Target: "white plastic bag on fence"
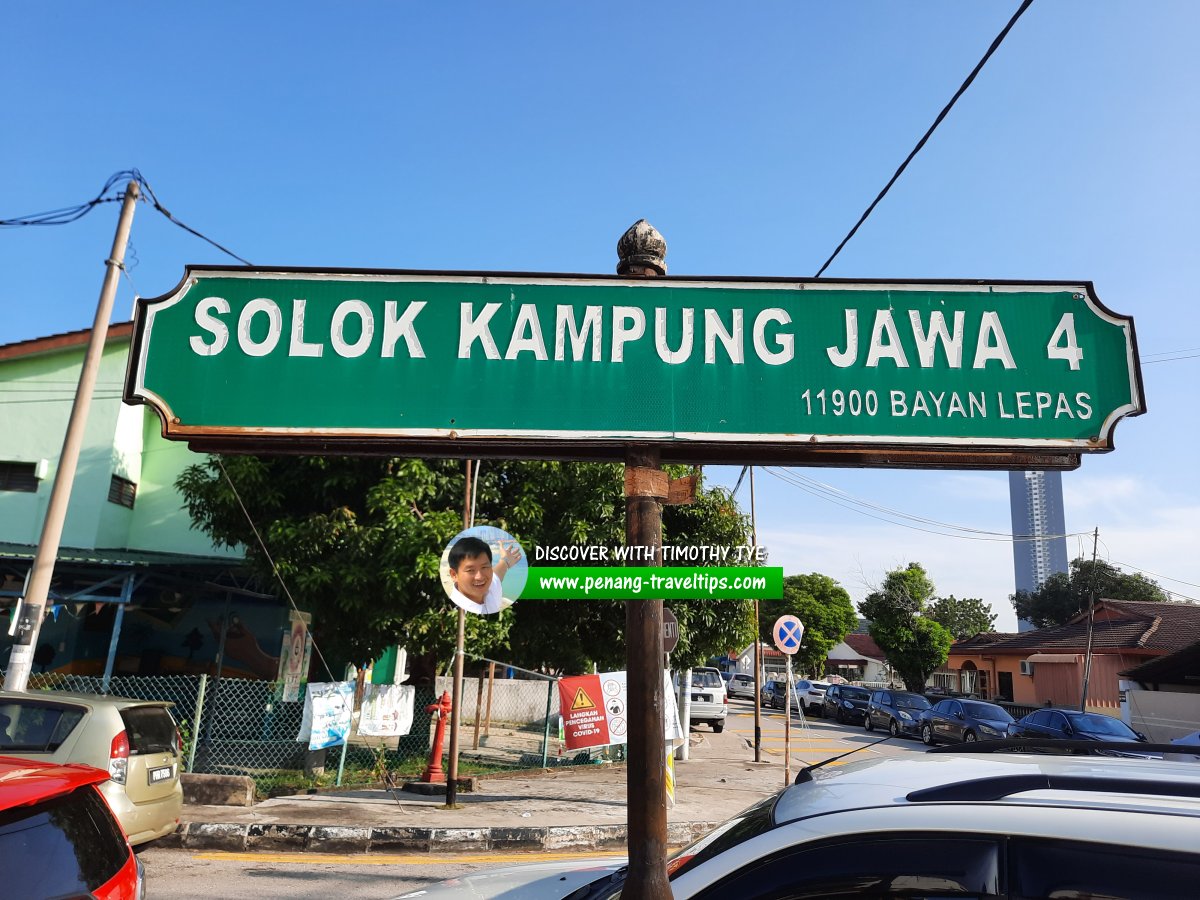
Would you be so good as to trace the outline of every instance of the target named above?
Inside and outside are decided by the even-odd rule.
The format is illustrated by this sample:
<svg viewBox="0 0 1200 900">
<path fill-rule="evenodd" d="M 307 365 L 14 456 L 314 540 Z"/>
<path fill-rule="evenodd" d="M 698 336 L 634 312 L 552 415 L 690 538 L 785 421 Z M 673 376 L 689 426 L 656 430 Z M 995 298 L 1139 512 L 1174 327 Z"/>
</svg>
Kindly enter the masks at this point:
<svg viewBox="0 0 1200 900">
<path fill-rule="evenodd" d="M 308 741 L 310 751 L 343 744 L 351 726 L 355 682 L 325 683 L 311 683 L 307 685 L 303 715 L 297 741 Z"/>
<path fill-rule="evenodd" d="M 412 685 L 378 684 L 364 684 L 364 690 L 357 733 L 366 736 L 392 737 L 409 734 L 412 728 L 415 696 L 415 689 Z"/>
</svg>

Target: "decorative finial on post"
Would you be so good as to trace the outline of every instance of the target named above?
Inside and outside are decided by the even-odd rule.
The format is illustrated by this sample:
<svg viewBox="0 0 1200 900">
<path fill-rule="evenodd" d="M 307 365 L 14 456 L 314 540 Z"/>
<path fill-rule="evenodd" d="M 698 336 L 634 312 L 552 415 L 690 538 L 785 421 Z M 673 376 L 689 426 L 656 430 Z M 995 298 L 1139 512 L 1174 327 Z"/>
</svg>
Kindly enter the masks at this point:
<svg viewBox="0 0 1200 900">
<path fill-rule="evenodd" d="M 666 275 L 667 269 L 665 258 L 667 251 L 666 242 L 660 232 L 644 219 L 639 219 L 619 239 L 617 249 L 619 260 L 617 267 L 617 275 Z"/>
</svg>

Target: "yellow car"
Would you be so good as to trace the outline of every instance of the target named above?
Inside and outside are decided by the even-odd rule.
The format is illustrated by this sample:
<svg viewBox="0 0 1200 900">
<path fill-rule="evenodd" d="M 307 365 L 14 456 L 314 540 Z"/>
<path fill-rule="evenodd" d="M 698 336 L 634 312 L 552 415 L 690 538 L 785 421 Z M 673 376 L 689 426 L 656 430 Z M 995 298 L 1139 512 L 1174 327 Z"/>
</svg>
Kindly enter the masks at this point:
<svg viewBox="0 0 1200 900">
<path fill-rule="evenodd" d="M 98 786 L 125 831 L 131 846 L 171 834 L 178 824 L 182 806 L 181 768 L 182 739 L 170 712 L 171 703 L 78 693 L 33 691 L 19 692 L 0 691 L 0 754 L 57 763 L 84 763 L 109 772 L 109 779 Z"/>
</svg>

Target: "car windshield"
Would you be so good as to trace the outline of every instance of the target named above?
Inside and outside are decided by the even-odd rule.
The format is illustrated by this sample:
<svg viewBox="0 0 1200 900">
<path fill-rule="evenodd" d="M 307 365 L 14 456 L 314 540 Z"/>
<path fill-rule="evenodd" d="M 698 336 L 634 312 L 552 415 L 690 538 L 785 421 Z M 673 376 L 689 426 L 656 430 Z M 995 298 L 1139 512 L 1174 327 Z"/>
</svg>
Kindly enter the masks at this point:
<svg viewBox="0 0 1200 900">
<path fill-rule="evenodd" d="M 962 706 L 965 713 L 972 718 L 1005 722 L 1014 722 L 1013 718 L 1006 710 L 994 704 L 971 701 L 962 701 Z"/>
<path fill-rule="evenodd" d="M 1072 725 L 1077 731 L 1126 737 L 1130 739 L 1136 739 L 1136 733 L 1122 722 L 1109 716 L 1097 714 L 1079 714 L 1068 717 Z"/>
<path fill-rule="evenodd" d="M 894 694 L 894 701 L 895 705 L 900 708 L 921 710 L 930 708 L 931 704 L 923 697 L 913 694 Z"/>
<path fill-rule="evenodd" d="M 719 687 L 723 685 L 723 681 L 718 673 L 714 671 L 693 671 L 691 686 L 694 688 L 700 688 Z"/>
<path fill-rule="evenodd" d="M 870 693 L 865 689 L 853 687 L 841 687 L 840 694 L 844 699 L 855 700 L 869 700 Z"/>
</svg>

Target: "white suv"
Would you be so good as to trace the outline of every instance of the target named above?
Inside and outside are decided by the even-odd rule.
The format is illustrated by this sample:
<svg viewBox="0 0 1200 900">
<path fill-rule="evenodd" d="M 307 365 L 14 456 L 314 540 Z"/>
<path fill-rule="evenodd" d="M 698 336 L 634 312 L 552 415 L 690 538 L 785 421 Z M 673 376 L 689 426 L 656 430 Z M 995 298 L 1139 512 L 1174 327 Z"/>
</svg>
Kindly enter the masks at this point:
<svg viewBox="0 0 1200 900">
<path fill-rule="evenodd" d="M 745 810 L 674 856 L 668 864 L 674 900 L 765 900 L 827 898 L 965 898 L 985 900 L 1048 898 L 1164 900 L 1197 896 L 1200 879 L 1200 763 L 1096 756 L 1056 756 L 1010 752 L 968 753 L 956 751 L 873 758 L 799 774 L 798 783 Z M 454 896 L 466 886 L 477 897 L 521 896 L 586 900 L 613 900 L 620 896 L 625 872 L 616 865 L 583 873 L 576 862 L 574 872 L 510 870 L 469 876 L 421 891 L 422 900 Z"/>
<path fill-rule="evenodd" d="M 690 724 L 705 723 L 709 724 L 714 732 L 719 733 L 723 731 L 728 710 L 728 700 L 725 683 L 719 670 L 715 668 L 702 667 L 691 669 L 690 700 Z"/>
</svg>

